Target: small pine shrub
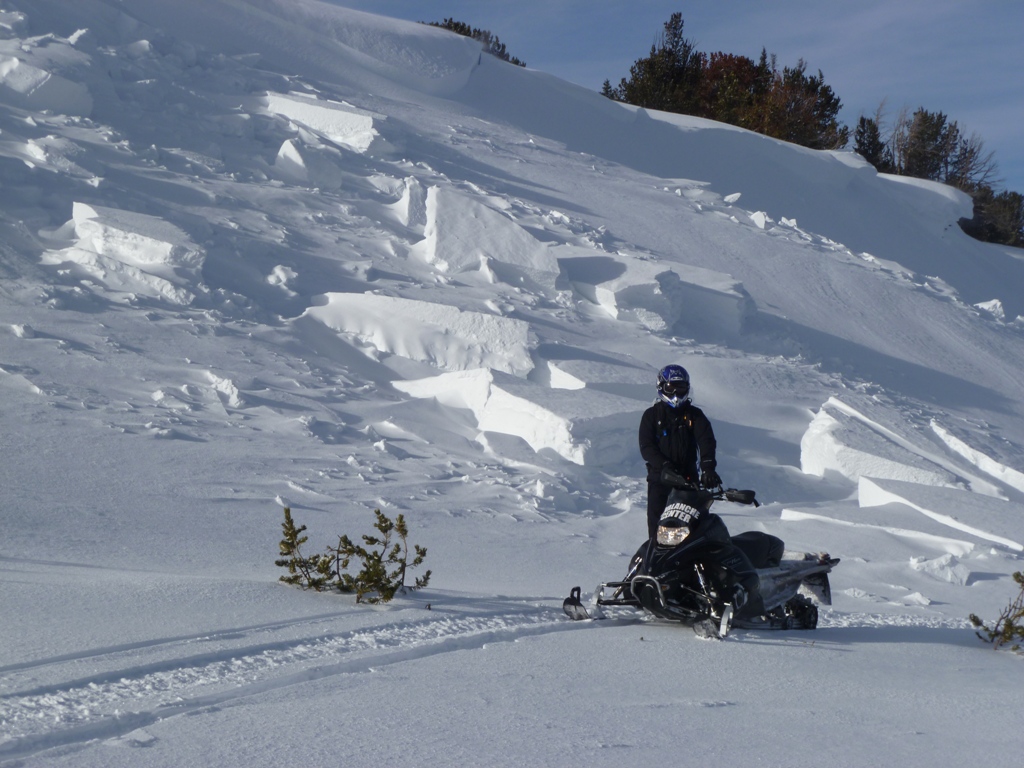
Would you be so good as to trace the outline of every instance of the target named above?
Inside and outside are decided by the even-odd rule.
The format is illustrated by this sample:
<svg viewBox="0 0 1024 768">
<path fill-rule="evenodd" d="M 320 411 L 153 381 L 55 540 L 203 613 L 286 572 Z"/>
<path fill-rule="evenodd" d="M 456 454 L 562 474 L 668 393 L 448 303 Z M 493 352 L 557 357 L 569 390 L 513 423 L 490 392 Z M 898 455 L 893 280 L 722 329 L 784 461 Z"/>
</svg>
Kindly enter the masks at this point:
<svg viewBox="0 0 1024 768">
<path fill-rule="evenodd" d="M 374 527 L 379 535 L 362 535 L 363 545 L 356 544 L 346 535 L 341 535 L 337 546 L 327 548 L 327 552 L 307 557 L 300 550 L 309 538 L 302 535 L 307 526 L 296 526 L 291 515 L 290 508 L 284 508 L 283 537 L 278 547 L 282 556 L 274 564 L 288 569 L 288 575 L 279 577 L 282 582 L 317 591 L 332 589 L 356 595 L 356 602 L 365 601 L 372 604 L 389 602 L 398 593 L 427 586 L 431 573 L 430 569 L 414 581 L 414 587 L 406 587 L 405 580 L 407 571 L 422 564 L 428 550 L 418 545 L 413 546 L 415 557 L 409 562 L 408 528 L 403 515 L 399 514 L 393 521 L 378 509 L 374 511 L 376 518 Z M 354 574 L 348 572 L 355 559 L 362 567 Z"/>
<path fill-rule="evenodd" d="M 369 603 L 389 602 L 398 591 L 405 589 L 405 577 L 407 569 L 421 565 L 426 555 L 426 548 L 414 545 L 415 557 L 412 562 L 408 562 L 408 531 L 404 518 L 400 513 L 393 522 L 378 509 L 375 513 L 376 519 L 374 527 L 380 535 L 363 535 L 364 546 L 355 544 L 346 536 L 341 536 L 337 547 L 330 550 L 338 562 L 343 592 L 355 592 L 357 603 L 370 594 L 365 600 Z M 359 558 L 363 568 L 355 575 L 340 572 L 348 568 L 353 558 Z M 422 577 L 416 579 L 414 588 L 421 588 L 427 585 L 431 573 L 429 569 Z M 392 544 L 393 535 L 399 539 Z"/>
<path fill-rule="evenodd" d="M 319 591 L 326 589 L 330 583 L 333 569 L 330 557 L 319 554 L 307 557 L 302 554 L 300 547 L 308 541 L 308 536 L 301 535 L 306 529 L 305 524 L 296 528 L 289 507 L 284 508 L 283 538 L 278 546 L 282 558 L 275 561 L 276 566 L 288 568 L 289 575 L 280 577 L 281 581 L 291 585 L 298 585 L 305 589 L 312 589 Z"/>
<path fill-rule="evenodd" d="M 1013 577 L 1014 581 L 1021 587 L 1021 591 L 1016 597 L 1002 612 L 993 627 L 988 627 L 976 614 L 971 614 L 969 618 L 973 626 L 982 630 L 976 632 L 979 638 L 986 642 L 992 643 L 994 648 L 999 648 L 1002 644 L 1013 643 L 1010 649 L 1018 653 L 1021 648 L 1019 641 L 1024 640 L 1024 572 L 1014 572 Z"/>
</svg>

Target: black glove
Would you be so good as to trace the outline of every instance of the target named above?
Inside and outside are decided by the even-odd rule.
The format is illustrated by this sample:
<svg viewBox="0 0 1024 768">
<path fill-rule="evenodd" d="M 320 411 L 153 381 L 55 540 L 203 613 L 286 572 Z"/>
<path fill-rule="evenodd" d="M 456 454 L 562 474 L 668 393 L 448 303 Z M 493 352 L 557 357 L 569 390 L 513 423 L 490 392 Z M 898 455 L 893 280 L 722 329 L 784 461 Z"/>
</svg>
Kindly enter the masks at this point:
<svg viewBox="0 0 1024 768">
<path fill-rule="evenodd" d="M 722 480 L 713 468 L 702 470 L 701 479 L 701 484 L 706 488 L 719 488 L 722 484 Z"/>
<path fill-rule="evenodd" d="M 660 483 L 671 487 L 680 488 L 690 487 L 691 483 L 688 479 L 674 468 L 671 464 L 666 462 L 662 467 L 660 471 Z"/>
</svg>

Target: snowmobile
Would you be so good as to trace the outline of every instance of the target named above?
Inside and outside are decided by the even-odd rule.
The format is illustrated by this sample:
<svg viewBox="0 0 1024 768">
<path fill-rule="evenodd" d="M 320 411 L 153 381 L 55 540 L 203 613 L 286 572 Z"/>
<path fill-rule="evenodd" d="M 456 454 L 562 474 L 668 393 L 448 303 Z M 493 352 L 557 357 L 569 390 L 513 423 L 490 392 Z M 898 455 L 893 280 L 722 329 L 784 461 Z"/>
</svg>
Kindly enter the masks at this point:
<svg viewBox="0 0 1024 768">
<path fill-rule="evenodd" d="M 715 500 L 758 506 L 755 491 L 734 489 L 700 489 L 670 471 L 661 478 L 673 486 L 655 537 L 643 543 L 630 561 L 626 575 L 622 580 L 599 584 L 587 608 L 583 603 L 578 585 L 563 602 L 563 611 L 574 620 L 605 618 L 605 606 L 628 606 L 657 618 L 691 625 L 698 636 L 724 638 L 732 627 L 751 629 L 815 629 L 818 621 L 818 605 L 831 605 L 831 593 L 828 574 L 840 560 L 825 554 L 787 552 L 781 539 L 766 533 L 752 531 L 730 536 L 722 519 L 709 511 Z"/>
</svg>

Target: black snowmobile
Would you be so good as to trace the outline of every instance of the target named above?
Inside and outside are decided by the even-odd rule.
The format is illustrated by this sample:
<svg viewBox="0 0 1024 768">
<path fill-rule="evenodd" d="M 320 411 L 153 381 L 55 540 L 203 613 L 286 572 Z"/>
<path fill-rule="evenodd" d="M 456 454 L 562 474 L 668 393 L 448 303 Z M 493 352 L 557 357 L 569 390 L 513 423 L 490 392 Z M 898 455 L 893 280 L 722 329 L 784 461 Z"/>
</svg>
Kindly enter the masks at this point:
<svg viewBox="0 0 1024 768">
<path fill-rule="evenodd" d="M 722 500 L 759 507 L 754 491 L 732 489 L 702 490 L 669 473 L 667 479 L 673 486 L 655 538 L 643 543 L 631 560 L 626 576 L 620 581 L 601 583 L 597 588 L 588 608 L 583 605 L 579 586 L 572 589 L 562 608 L 572 620 L 604 618 L 603 606 L 629 606 L 657 617 L 692 625 L 695 632 L 704 637 L 725 637 L 731 627 L 754 629 L 814 629 L 818 622 L 818 605 L 832 604 L 828 573 L 840 560 L 829 555 L 786 552 L 782 539 L 762 532 L 746 532 L 731 537 L 721 517 L 709 511 L 713 502 Z"/>
</svg>

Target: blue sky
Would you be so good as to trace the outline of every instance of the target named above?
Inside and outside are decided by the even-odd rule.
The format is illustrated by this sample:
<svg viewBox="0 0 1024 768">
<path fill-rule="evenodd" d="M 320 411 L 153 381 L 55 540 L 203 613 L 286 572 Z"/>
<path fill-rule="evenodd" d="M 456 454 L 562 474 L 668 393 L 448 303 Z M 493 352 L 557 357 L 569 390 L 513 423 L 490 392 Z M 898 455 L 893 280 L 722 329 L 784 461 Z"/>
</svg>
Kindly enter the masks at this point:
<svg viewBox="0 0 1024 768">
<path fill-rule="evenodd" d="M 829 0 L 639 0 L 518 0 L 509 3 L 478 0 L 333 0 L 342 5 L 394 17 L 420 21 L 439 21 L 448 16 L 499 35 L 511 54 L 525 60 L 529 66 L 597 90 L 606 78 L 615 85 L 636 59 L 646 55 L 664 23 L 676 10 L 683 13 L 686 34 L 703 51 L 724 51 L 757 59 L 762 48 L 777 54 L 779 67 L 805 59 L 811 72 L 820 69 L 844 105 L 840 118 L 853 129 L 860 114 L 873 115 L 882 103 L 890 120 L 903 107 L 943 112 L 968 134 L 977 133 L 996 160 L 1003 187 L 1024 193 L 1024 4 L 1021 0 L 859 0 L 841 3 Z"/>
</svg>

